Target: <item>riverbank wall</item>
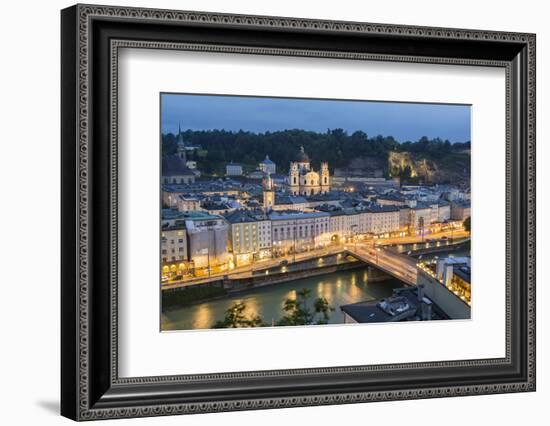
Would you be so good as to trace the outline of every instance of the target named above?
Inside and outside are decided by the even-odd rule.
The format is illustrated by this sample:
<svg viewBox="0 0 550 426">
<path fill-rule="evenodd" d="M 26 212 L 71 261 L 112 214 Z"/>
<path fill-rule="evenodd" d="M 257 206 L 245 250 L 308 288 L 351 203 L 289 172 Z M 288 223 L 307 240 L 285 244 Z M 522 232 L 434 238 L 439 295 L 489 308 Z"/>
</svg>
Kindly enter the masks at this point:
<svg viewBox="0 0 550 426">
<path fill-rule="evenodd" d="M 462 242 L 448 245 L 443 245 L 420 249 L 411 251 L 410 257 L 417 257 L 423 255 L 441 253 L 457 251 L 469 248 L 470 246 L 470 240 Z"/>
<path fill-rule="evenodd" d="M 354 261 L 343 262 L 339 264 L 320 266 L 310 269 L 296 271 L 292 271 L 260 275 L 241 279 L 232 279 L 224 281 L 224 287 L 229 294 L 231 294 L 250 289 L 263 287 L 285 282 L 327 274 L 354 269 L 362 268 L 367 265 L 359 261 L 353 260 Z"/>
<path fill-rule="evenodd" d="M 266 269 L 254 272 L 252 275 L 243 277 L 222 277 L 218 279 L 203 283 L 162 290 L 162 302 L 163 308 L 177 307 L 191 305 L 221 298 L 233 294 L 249 290 L 278 284 L 290 281 L 354 269 L 365 268 L 366 264 L 352 257 L 341 254 L 336 254 L 318 259 L 314 259 Z M 373 280 L 377 281 L 392 278 L 388 276 L 383 276 L 373 271 Z"/>
<path fill-rule="evenodd" d="M 413 244 L 397 245 L 386 246 L 385 248 L 395 253 L 405 255 L 411 257 L 415 257 L 423 255 L 456 251 L 470 248 L 470 238 L 455 242 L 451 242 L 448 240 L 440 240 Z M 425 247 L 427 245 L 430 247 Z M 417 246 L 420 247 L 413 248 Z"/>
</svg>

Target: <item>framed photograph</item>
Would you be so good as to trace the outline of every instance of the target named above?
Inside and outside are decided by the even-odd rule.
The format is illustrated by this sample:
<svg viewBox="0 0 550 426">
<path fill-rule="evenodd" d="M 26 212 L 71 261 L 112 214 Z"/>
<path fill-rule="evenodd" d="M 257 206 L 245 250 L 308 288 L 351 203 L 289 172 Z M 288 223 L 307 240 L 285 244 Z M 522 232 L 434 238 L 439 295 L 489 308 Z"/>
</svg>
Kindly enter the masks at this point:
<svg viewBox="0 0 550 426">
<path fill-rule="evenodd" d="M 529 391 L 535 388 L 535 35 L 502 32 L 115 7 L 78 5 L 62 10 L 62 309 L 61 414 L 75 420 L 133 417 Z"/>
</svg>

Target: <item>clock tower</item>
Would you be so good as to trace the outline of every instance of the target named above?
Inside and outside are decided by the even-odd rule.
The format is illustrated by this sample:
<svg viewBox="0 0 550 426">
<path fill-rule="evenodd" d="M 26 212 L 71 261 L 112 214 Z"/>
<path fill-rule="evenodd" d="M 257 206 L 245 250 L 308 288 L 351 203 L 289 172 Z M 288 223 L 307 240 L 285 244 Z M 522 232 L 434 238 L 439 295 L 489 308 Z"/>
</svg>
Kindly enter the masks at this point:
<svg viewBox="0 0 550 426">
<path fill-rule="evenodd" d="M 275 195 L 274 190 L 273 181 L 270 175 L 266 174 L 263 179 L 262 183 L 263 187 L 263 207 L 266 212 L 268 212 L 272 210 L 274 206 L 275 202 Z"/>
</svg>

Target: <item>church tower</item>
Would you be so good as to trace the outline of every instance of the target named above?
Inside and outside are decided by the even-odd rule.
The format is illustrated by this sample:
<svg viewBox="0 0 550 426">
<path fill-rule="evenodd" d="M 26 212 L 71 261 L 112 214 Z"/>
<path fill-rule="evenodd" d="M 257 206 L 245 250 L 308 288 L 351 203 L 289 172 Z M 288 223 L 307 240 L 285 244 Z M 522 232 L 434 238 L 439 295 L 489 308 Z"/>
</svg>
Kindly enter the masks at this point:
<svg viewBox="0 0 550 426">
<path fill-rule="evenodd" d="M 299 192 L 299 172 L 298 163 L 294 162 L 291 162 L 290 164 L 289 179 L 289 183 L 290 191 L 293 195 L 297 195 Z"/>
<path fill-rule="evenodd" d="M 321 172 L 320 181 L 321 191 L 322 193 L 326 193 L 330 191 L 330 176 L 329 171 L 328 162 L 321 162 Z"/>
<path fill-rule="evenodd" d="M 268 212 L 272 210 L 274 206 L 275 202 L 275 196 L 273 182 L 272 178 L 269 174 L 265 174 L 262 182 L 263 186 L 263 207 L 266 212 Z"/>
<path fill-rule="evenodd" d="M 181 125 L 179 125 L 177 140 L 177 152 L 176 154 L 183 162 L 185 164 L 187 160 L 186 157 L 186 153 L 185 144 L 181 130 Z"/>
</svg>

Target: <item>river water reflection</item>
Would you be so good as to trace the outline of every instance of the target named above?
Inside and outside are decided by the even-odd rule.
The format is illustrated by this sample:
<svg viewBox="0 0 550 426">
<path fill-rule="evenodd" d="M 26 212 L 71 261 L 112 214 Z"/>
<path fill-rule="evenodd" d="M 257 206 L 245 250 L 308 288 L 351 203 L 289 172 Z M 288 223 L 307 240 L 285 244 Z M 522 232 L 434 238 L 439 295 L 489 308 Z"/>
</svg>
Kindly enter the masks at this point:
<svg viewBox="0 0 550 426">
<path fill-rule="evenodd" d="M 331 315 L 329 323 L 334 324 L 343 323 L 343 315 L 340 309 L 341 305 L 391 296 L 393 289 L 405 285 L 399 281 L 395 279 L 374 283 L 368 282 L 367 268 L 344 271 L 277 284 L 267 287 L 250 290 L 221 299 L 214 300 L 195 305 L 172 309 L 163 312 L 161 316 L 162 330 L 208 329 L 218 320 L 223 319 L 225 312 L 233 303 L 243 301 L 247 307 L 246 315 L 260 315 L 267 324 L 280 319 L 283 314 L 282 308 L 285 300 L 289 298 L 294 298 L 297 291 L 304 288 L 311 289 L 311 300 L 320 297 L 325 297 L 331 306 L 335 308 Z"/>
</svg>

